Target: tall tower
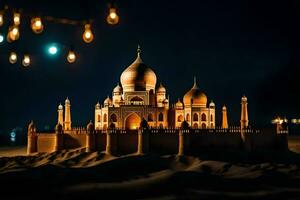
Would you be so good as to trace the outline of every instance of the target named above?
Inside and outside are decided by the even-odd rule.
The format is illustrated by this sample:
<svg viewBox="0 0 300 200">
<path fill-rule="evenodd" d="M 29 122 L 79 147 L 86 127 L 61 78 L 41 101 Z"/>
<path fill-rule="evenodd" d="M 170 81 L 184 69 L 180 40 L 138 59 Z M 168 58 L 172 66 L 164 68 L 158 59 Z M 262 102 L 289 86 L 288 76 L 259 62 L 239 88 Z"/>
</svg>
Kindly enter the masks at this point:
<svg viewBox="0 0 300 200">
<path fill-rule="evenodd" d="M 64 126 L 64 130 L 71 130 L 71 116 L 70 105 L 71 107 L 70 102 L 70 100 L 67 98 L 65 101 L 65 119 Z"/>
<path fill-rule="evenodd" d="M 58 110 L 58 123 L 56 124 L 59 124 L 63 126 L 64 122 L 63 121 L 63 106 L 60 104 L 59 103 Z"/>
<path fill-rule="evenodd" d="M 249 121 L 248 118 L 247 101 L 247 97 L 244 95 L 241 99 L 241 116 L 240 125 L 242 129 L 247 128 L 248 126 Z"/>
<path fill-rule="evenodd" d="M 222 107 L 222 128 L 227 129 L 228 127 L 227 111 L 227 109 L 225 105 Z"/>
</svg>

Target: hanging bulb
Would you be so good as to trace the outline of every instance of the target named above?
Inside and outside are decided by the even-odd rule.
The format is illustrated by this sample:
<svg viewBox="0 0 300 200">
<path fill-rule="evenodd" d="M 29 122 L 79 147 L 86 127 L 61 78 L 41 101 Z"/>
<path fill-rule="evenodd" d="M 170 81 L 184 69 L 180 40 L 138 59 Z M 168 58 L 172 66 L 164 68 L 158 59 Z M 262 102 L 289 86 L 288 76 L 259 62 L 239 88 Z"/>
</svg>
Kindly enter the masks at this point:
<svg viewBox="0 0 300 200">
<path fill-rule="evenodd" d="M 19 24 L 20 26 L 20 19 L 21 21 L 20 17 L 20 13 L 16 12 L 15 12 L 13 16 L 14 25 L 18 26 Z"/>
<path fill-rule="evenodd" d="M 70 63 L 74 63 L 76 60 L 76 56 L 74 51 L 70 50 L 68 53 L 67 57 L 67 61 Z"/>
<path fill-rule="evenodd" d="M 25 54 L 22 61 L 22 65 L 25 67 L 29 66 L 30 64 L 30 59 L 29 55 L 27 55 Z"/>
<path fill-rule="evenodd" d="M 4 22 L 4 12 L 2 11 L 0 11 L 0 26 L 2 26 Z"/>
<path fill-rule="evenodd" d="M 41 33 L 43 30 L 43 26 L 42 21 L 40 17 L 34 17 L 36 18 L 32 18 L 31 21 L 31 27 L 33 32 L 37 34 Z"/>
<path fill-rule="evenodd" d="M 84 42 L 88 43 L 92 42 L 94 38 L 93 34 L 91 30 L 91 26 L 90 24 L 86 24 L 85 26 L 85 30 L 82 37 L 83 37 Z"/>
<path fill-rule="evenodd" d="M 119 21 L 119 16 L 117 15 L 116 8 L 111 7 L 110 9 L 109 7 L 109 13 L 106 19 L 107 23 L 113 25 L 117 24 Z"/>
<path fill-rule="evenodd" d="M 17 61 L 17 54 L 15 52 L 11 52 L 9 56 L 9 61 L 11 64 L 15 64 Z"/>
<path fill-rule="evenodd" d="M 8 42 L 11 42 L 19 39 L 20 36 L 19 27 L 14 25 L 15 26 L 11 26 L 10 25 L 9 30 L 7 37 Z"/>
</svg>

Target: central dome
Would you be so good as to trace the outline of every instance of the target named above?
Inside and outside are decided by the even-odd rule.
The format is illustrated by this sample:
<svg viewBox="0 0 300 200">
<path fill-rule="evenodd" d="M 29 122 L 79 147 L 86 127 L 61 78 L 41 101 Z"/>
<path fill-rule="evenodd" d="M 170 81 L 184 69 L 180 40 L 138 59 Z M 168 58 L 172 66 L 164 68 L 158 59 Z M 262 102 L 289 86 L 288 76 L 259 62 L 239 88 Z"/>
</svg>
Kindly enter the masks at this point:
<svg viewBox="0 0 300 200">
<path fill-rule="evenodd" d="M 136 60 L 128 67 L 125 69 L 121 75 L 120 79 L 122 86 L 124 92 L 133 91 L 143 91 L 147 90 L 148 91 L 152 89 L 154 90 L 155 88 L 157 78 L 153 70 L 145 64 L 143 62 L 140 56 L 141 51 L 139 47 L 138 47 Z"/>
<path fill-rule="evenodd" d="M 206 107 L 207 103 L 207 97 L 198 87 L 196 83 L 196 80 L 194 80 L 194 84 L 192 88 L 184 95 L 183 101 L 185 106 L 191 106 L 191 103 L 193 106 L 200 107 Z"/>
</svg>

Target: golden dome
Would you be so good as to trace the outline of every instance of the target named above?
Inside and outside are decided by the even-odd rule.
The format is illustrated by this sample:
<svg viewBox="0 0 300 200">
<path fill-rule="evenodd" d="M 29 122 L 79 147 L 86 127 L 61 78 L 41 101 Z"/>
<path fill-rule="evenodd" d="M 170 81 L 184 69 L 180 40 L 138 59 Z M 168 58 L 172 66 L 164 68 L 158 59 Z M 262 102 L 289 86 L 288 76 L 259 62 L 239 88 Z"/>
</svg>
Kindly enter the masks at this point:
<svg viewBox="0 0 300 200">
<path fill-rule="evenodd" d="M 106 105 L 110 105 L 112 102 L 112 101 L 108 95 L 107 97 L 104 101 L 105 106 Z"/>
<path fill-rule="evenodd" d="M 198 87 L 196 83 L 196 80 L 194 80 L 194 84 L 192 88 L 184 95 L 183 101 L 185 106 L 190 106 L 192 102 L 193 107 L 194 106 L 201 107 L 206 107 L 207 103 L 207 97 Z"/>
<path fill-rule="evenodd" d="M 138 47 L 136 60 L 128 67 L 122 73 L 120 78 L 122 86 L 124 91 L 142 91 L 146 90 L 155 89 L 156 81 L 157 79 L 155 74 L 153 70 L 145 64 L 143 62 L 140 56 L 140 51 L 141 53 L 140 47 Z"/>
<path fill-rule="evenodd" d="M 59 110 L 63 110 L 63 108 L 62 104 L 59 104 L 58 109 Z"/>
<path fill-rule="evenodd" d="M 183 108 L 183 104 L 180 100 L 179 98 L 178 101 L 177 101 L 175 106 L 177 107 L 175 108 Z"/>
<path fill-rule="evenodd" d="M 118 85 L 114 88 L 113 93 L 122 93 L 122 88 L 118 82 Z"/>
</svg>

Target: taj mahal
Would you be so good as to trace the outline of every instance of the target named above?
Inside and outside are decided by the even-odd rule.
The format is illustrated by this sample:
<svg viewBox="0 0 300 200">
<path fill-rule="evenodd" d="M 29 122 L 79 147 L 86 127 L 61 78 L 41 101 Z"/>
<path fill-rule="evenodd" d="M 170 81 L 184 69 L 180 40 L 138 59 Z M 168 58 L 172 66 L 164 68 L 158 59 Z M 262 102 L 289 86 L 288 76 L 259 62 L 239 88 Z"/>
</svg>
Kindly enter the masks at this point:
<svg viewBox="0 0 300 200">
<path fill-rule="evenodd" d="M 94 116 L 94 122 L 90 121 L 86 127 L 73 127 L 71 119 L 71 103 L 67 97 L 64 107 L 61 103 L 58 107 L 58 117 L 57 124 L 54 131 L 50 133 L 42 132 L 38 132 L 33 122 L 30 123 L 28 129 L 28 153 L 41 152 L 51 152 L 66 149 L 83 147 L 88 151 L 104 151 L 109 154 L 132 153 L 136 152 L 141 153 L 156 151 L 166 151 L 172 153 L 177 153 L 181 155 L 185 152 L 194 153 L 201 150 L 213 148 L 220 149 L 249 149 L 247 150 L 286 148 L 285 138 L 288 132 L 280 126 L 273 130 L 250 129 L 249 124 L 247 104 L 247 96 L 242 96 L 241 103 L 240 124 L 229 128 L 227 116 L 227 110 L 225 106 L 222 107 L 222 123 L 216 127 L 215 109 L 215 105 L 213 101 L 208 102 L 208 97 L 198 86 L 195 78 L 191 88 L 187 90 L 182 99 L 178 99 L 176 103 L 170 105 L 170 99 L 167 93 L 167 88 L 161 83 L 157 85 L 157 77 L 154 71 L 147 65 L 143 61 L 141 57 L 141 50 L 138 46 L 136 59 L 122 73 L 120 77 L 120 83 L 117 83 L 112 92 L 112 97 L 108 96 L 101 105 L 99 102 L 95 105 Z"/>
<path fill-rule="evenodd" d="M 215 106 L 212 101 L 207 107 L 207 96 L 198 87 L 195 79 L 193 87 L 183 96 L 183 102 L 179 100 L 174 106 L 170 107 L 169 96 L 168 98 L 166 88 L 161 84 L 157 85 L 157 77 L 153 70 L 145 64 L 143 62 L 141 58 L 141 51 L 139 47 L 137 53 L 137 57 L 133 63 L 122 72 L 120 79 L 121 85 L 119 84 L 113 89 L 112 98 L 108 97 L 105 99 L 103 105 L 97 103 L 95 107 L 95 129 L 107 129 L 107 127 L 112 127 L 124 129 L 135 129 L 139 127 L 142 118 L 146 119 L 150 127 L 158 127 L 162 128 L 173 127 L 180 127 L 184 119 L 194 128 L 211 128 L 215 127 Z M 63 125 L 63 121 L 58 122 Z"/>
</svg>

